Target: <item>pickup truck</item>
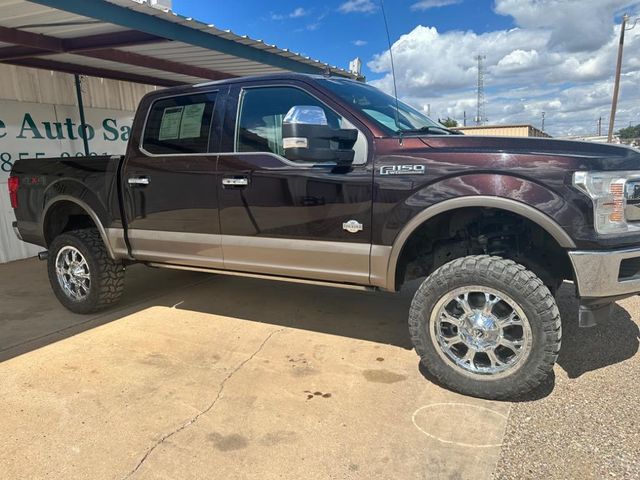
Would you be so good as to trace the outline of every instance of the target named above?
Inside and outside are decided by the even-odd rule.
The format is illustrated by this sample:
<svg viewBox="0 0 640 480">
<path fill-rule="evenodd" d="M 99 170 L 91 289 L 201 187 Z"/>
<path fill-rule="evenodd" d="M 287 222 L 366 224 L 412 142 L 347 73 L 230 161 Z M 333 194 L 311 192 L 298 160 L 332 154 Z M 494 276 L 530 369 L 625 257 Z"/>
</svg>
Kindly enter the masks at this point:
<svg viewBox="0 0 640 480">
<path fill-rule="evenodd" d="M 551 371 L 561 346 L 561 320 L 554 296 L 562 281 L 572 281 L 580 301 L 577 319 L 582 327 L 608 321 L 613 301 L 640 291 L 640 152 L 627 147 L 546 139 L 465 136 L 448 129 L 413 108 L 364 83 L 325 76 L 286 74 L 228 80 L 150 92 L 140 102 L 125 155 L 78 158 L 25 159 L 15 162 L 8 184 L 17 222 L 13 225 L 19 239 L 44 247 L 51 287 L 61 303 L 73 312 L 90 313 L 118 301 L 124 286 L 125 267 L 136 262 L 156 267 L 253 276 L 351 288 L 396 292 L 409 280 L 421 280 L 408 312 L 408 326 L 415 349 L 434 380 L 463 394 L 498 399 L 522 395 L 537 386 Z"/>
</svg>

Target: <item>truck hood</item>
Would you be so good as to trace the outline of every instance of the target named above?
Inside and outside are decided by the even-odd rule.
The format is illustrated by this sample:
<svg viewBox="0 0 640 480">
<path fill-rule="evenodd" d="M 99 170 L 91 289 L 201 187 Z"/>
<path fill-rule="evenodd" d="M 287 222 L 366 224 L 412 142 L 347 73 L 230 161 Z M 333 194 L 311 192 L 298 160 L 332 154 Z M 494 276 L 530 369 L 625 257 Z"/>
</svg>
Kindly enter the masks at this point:
<svg viewBox="0 0 640 480">
<path fill-rule="evenodd" d="M 607 171 L 616 170 L 640 170 L 640 150 L 625 146 L 578 141 L 549 139 L 543 138 L 472 136 L 464 135 L 453 135 L 449 136 L 426 136 L 420 138 L 424 144 L 432 148 L 460 152 L 475 152 L 526 155 L 538 155 L 568 157 L 575 159 L 582 169 Z"/>
</svg>

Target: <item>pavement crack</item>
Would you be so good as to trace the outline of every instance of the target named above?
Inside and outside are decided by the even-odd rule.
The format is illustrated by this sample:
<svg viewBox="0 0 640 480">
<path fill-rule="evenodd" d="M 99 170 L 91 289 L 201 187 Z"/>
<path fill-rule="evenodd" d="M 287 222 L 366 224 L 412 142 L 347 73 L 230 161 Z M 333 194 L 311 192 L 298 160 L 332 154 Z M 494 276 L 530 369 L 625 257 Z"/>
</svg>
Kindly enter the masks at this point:
<svg viewBox="0 0 640 480">
<path fill-rule="evenodd" d="M 273 336 L 281 332 L 285 329 L 283 328 L 270 332 L 255 351 L 248 357 L 237 365 L 222 381 L 215 397 L 209 405 L 205 409 L 201 411 L 174 430 L 164 435 L 153 444 L 145 453 L 137 464 L 122 480 L 126 480 L 134 476 L 143 465 L 152 453 L 168 439 L 184 430 L 191 425 L 198 421 L 199 418 L 211 411 L 220 399 L 224 390 L 226 383 L 239 371 L 257 355 L 258 355 Z"/>
</svg>

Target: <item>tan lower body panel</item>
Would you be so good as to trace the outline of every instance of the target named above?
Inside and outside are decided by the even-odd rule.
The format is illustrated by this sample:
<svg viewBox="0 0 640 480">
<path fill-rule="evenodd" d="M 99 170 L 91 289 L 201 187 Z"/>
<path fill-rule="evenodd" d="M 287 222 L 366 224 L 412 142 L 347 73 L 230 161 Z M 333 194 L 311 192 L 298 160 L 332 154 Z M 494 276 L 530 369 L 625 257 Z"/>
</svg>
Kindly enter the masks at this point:
<svg viewBox="0 0 640 480">
<path fill-rule="evenodd" d="M 220 235 L 132 229 L 127 232 L 132 249 L 132 255 L 137 260 L 164 263 L 172 263 L 209 268 L 224 268 Z"/>
<path fill-rule="evenodd" d="M 161 264 L 168 264 L 243 272 L 359 285 L 386 288 L 387 268 L 391 247 L 360 243 L 236 236 L 141 230 L 131 229 L 129 233 L 133 256 L 136 260 Z M 117 253 L 126 253 L 124 241 L 114 234 L 112 246 Z"/>
<path fill-rule="evenodd" d="M 224 265 L 226 269 L 239 271 L 304 278 L 364 285 L 369 285 L 369 261 L 370 245 L 361 243 L 319 241 L 237 236 L 222 236 L 222 244 L 224 255 Z"/>
</svg>

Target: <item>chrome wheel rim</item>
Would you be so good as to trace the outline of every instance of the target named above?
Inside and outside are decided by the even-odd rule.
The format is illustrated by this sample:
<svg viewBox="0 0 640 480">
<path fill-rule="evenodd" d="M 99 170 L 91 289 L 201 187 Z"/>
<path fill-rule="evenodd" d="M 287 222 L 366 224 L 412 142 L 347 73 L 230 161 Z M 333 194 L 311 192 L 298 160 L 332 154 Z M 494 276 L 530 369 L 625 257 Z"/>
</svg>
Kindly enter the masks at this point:
<svg viewBox="0 0 640 480">
<path fill-rule="evenodd" d="M 440 298 L 432 312 L 430 320 L 431 338 L 440 356 L 454 368 L 465 375 L 478 379 L 495 379 L 510 375 L 522 365 L 531 352 L 532 336 L 530 324 L 521 307 L 506 293 L 487 287 L 474 285 L 456 289 Z"/>
<path fill-rule="evenodd" d="M 80 301 L 86 298 L 89 294 L 91 286 L 90 270 L 87 262 L 83 255 L 77 248 L 70 246 L 65 246 L 57 253 L 55 264 L 57 279 L 64 293 L 73 300 Z"/>
</svg>

